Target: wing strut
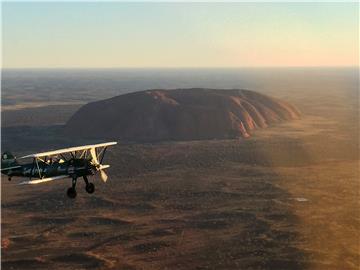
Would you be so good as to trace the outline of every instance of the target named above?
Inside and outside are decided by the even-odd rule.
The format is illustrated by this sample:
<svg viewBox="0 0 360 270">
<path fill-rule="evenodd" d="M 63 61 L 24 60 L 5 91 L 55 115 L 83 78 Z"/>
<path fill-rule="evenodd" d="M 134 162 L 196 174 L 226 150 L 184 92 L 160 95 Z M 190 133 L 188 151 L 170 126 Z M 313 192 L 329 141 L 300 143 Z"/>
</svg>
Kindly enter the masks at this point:
<svg viewBox="0 0 360 270">
<path fill-rule="evenodd" d="M 41 179 L 42 178 L 39 166 L 38 162 L 38 158 L 35 158 L 36 164 L 38 170 L 39 178 Z"/>
<path fill-rule="evenodd" d="M 101 165 L 104 158 L 107 147 L 103 147 L 105 148 L 99 153 L 101 154 L 102 152 L 101 160 L 100 158 L 100 163 Z"/>
</svg>

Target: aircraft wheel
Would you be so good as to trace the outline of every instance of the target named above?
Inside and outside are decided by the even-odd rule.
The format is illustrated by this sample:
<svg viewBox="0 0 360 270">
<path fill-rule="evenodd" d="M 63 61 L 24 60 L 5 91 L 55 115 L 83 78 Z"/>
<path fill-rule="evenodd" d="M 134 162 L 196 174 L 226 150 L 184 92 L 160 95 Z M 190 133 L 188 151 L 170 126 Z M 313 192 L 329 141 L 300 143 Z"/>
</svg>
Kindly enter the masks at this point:
<svg viewBox="0 0 360 270">
<path fill-rule="evenodd" d="M 90 194 L 94 193 L 95 189 L 95 185 L 92 183 L 88 183 L 86 186 L 86 192 Z"/>
<path fill-rule="evenodd" d="M 74 199 L 76 197 L 77 193 L 75 188 L 71 187 L 67 190 L 67 196 L 72 199 Z"/>
</svg>

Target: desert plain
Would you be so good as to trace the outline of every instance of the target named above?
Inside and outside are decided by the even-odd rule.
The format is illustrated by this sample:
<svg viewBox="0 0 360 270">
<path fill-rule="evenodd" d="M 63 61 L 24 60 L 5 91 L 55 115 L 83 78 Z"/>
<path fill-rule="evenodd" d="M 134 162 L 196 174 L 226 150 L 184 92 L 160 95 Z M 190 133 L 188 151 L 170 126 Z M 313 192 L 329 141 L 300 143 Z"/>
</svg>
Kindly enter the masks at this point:
<svg viewBox="0 0 360 270">
<path fill-rule="evenodd" d="M 96 186 L 95 194 L 90 195 L 85 192 L 85 185 L 79 180 L 77 199 L 67 199 L 66 190 L 70 185 L 70 179 L 36 186 L 17 186 L 18 178 L 8 182 L 6 176 L 1 179 L 1 207 L 2 269 L 182 269 L 335 269 L 359 269 L 360 261 L 359 166 L 359 116 L 357 82 L 348 92 L 328 87 L 321 91 L 274 92 L 275 95 L 290 101 L 298 107 L 302 114 L 301 119 L 278 124 L 268 128 L 254 131 L 250 138 L 186 141 L 167 141 L 152 143 L 120 142 L 108 151 L 105 161 L 110 165 L 108 182 L 103 184 L 98 176 L 92 179 Z M 52 104 L 33 108 L 20 108 L 2 111 L 2 150 L 9 150 L 18 156 L 30 153 L 70 146 L 91 143 L 97 141 L 65 137 L 62 132 L 63 125 L 82 104 Z"/>
</svg>

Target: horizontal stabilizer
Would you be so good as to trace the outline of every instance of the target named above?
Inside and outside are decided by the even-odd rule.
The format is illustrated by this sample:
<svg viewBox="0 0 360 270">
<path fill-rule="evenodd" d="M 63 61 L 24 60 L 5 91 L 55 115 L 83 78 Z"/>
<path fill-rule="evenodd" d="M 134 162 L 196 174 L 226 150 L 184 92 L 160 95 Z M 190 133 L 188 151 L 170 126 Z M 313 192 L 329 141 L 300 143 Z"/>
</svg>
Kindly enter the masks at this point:
<svg viewBox="0 0 360 270">
<path fill-rule="evenodd" d="M 66 175 L 60 175 L 62 176 L 48 177 L 50 178 L 37 179 L 26 181 L 24 181 L 18 184 L 19 185 L 27 185 L 38 184 L 51 181 L 65 178 L 69 177 Z"/>
<path fill-rule="evenodd" d="M 10 166 L 12 167 L 3 168 L 2 167 L 0 171 L 10 170 L 13 169 L 21 168 L 21 166 Z"/>
</svg>

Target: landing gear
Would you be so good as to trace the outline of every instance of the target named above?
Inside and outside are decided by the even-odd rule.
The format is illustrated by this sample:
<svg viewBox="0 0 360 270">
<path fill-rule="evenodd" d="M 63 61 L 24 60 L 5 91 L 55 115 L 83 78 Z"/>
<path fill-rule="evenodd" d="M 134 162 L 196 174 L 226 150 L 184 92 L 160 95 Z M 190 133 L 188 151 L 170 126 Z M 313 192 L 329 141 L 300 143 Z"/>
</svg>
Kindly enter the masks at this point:
<svg viewBox="0 0 360 270">
<path fill-rule="evenodd" d="M 95 189 L 95 185 L 94 184 L 89 182 L 86 176 L 83 176 L 86 186 L 85 188 L 87 193 L 91 194 L 94 193 Z"/>
<path fill-rule="evenodd" d="M 74 175 L 72 179 L 72 187 L 70 187 L 67 191 L 67 196 L 72 199 L 73 199 L 77 196 L 76 187 L 77 180 L 77 176 Z M 85 185 L 86 192 L 90 194 L 94 193 L 95 189 L 95 185 L 94 184 L 89 182 L 87 178 L 87 176 L 83 176 L 83 178 L 85 182 L 86 186 Z"/>
<path fill-rule="evenodd" d="M 69 198 L 74 199 L 76 196 L 77 195 L 76 188 L 77 177 L 75 175 L 72 180 L 72 187 L 70 187 L 67 191 L 67 195 Z"/>
<path fill-rule="evenodd" d="M 86 185 L 86 188 L 85 188 L 87 192 L 87 193 L 91 194 L 94 193 L 95 189 L 95 187 L 93 183 L 88 183 L 90 184 Z"/>
</svg>

